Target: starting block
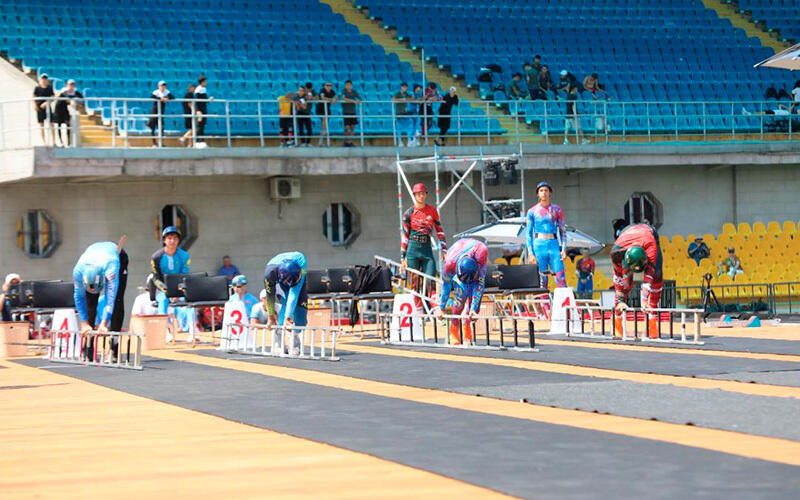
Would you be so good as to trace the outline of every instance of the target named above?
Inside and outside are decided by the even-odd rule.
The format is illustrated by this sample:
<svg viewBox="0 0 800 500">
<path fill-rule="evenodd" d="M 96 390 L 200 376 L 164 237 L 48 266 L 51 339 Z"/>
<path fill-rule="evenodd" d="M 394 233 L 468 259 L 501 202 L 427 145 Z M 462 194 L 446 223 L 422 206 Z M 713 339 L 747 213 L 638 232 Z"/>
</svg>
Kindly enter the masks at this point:
<svg viewBox="0 0 800 500">
<path fill-rule="evenodd" d="M 311 360 L 340 361 L 336 353 L 336 340 L 341 331 L 335 327 L 312 326 L 304 326 L 300 327 L 292 325 L 280 326 L 270 326 L 255 324 L 246 324 L 231 323 L 223 325 L 222 339 L 219 350 L 231 353 L 246 354 L 260 356 L 293 358 Z M 240 334 L 242 326 L 247 329 L 247 340 L 243 342 Z"/>
</svg>

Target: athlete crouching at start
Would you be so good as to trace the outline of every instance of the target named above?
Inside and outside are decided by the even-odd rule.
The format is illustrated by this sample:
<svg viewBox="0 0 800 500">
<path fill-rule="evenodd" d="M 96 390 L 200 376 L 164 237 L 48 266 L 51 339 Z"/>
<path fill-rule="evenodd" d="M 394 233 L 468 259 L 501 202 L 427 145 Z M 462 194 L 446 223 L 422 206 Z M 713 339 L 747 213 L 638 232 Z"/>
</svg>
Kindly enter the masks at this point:
<svg viewBox="0 0 800 500">
<path fill-rule="evenodd" d="M 621 336 L 624 311 L 627 307 L 627 299 L 633 283 L 634 273 L 644 272 L 643 282 L 641 290 L 641 303 L 644 309 L 656 309 L 659 304 L 663 286 L 662 263 L 662 255 L 659 244 L 659 238 L 655 228 L 647 224 L 635 224 L 624 229 L 615 242 L 610 254 L 613 265 L 613 280 L 615 291 L 615 336 Z M 657 313 L 648 312 L 649 336 L 653 338 L 658 338 L 658 324 Z"/>
<path fill-rule="evenodd" d="M 466 238 L 458 241 L 448 250 L 443 267 L 442 278 L 443 282 L 439 308 L 437 315 L 441 319 L 444 314 L 459 316 L 465 307 L 469 301 L 470 307 L 468 315 L 471 320 L 479 312 L 483 293 L 485 288 L 485 277 L 487 269 L 488 249 L 485 244 L 473 239 Z M 460 344 L 459 328 L 460 320 L 451 319 L 449 329 L 450 344 L 456 345 Z M 464 331 L 464 337 L 470 344 L 473 340 L 471 326 L 471 322 L 467 322 Z"/>
<path fill-rule="evenodd" d="M 299 327 L 307 326 L 307 315 L 308 299 L 306 283 L 306 259 L 303 253 L 295 251 L 278 254 L 267 263 L 264 274 L 265 289 L 266 295 L 265 307 L 267 315 L 267 326 L 293 324 Z M 279 314 L 276 312 L 275 303 L 278 286 L 283 291 L 284 301 Z M 299 331 L 295 331 L 295 345 L 297 346 Z M 273 345 L 277 343 L 273 336 Z"/>
</svg>

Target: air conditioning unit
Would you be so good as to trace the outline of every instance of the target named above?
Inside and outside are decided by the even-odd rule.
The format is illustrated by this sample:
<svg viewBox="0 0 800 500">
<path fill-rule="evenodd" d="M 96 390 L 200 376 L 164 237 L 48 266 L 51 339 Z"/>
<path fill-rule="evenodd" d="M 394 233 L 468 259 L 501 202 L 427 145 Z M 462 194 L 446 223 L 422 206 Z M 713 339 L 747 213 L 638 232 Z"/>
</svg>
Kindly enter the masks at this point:
<svg viewBox="0 0 800 500">
<path fill-rule="evenodd" d="M 293 199 L 300 198 L 301 194 L 300 185 L 300 181 L 298 178 L 290 177 L 274 177 L 270 179 L 270 197 L 276 200 Z"/>
</svg>

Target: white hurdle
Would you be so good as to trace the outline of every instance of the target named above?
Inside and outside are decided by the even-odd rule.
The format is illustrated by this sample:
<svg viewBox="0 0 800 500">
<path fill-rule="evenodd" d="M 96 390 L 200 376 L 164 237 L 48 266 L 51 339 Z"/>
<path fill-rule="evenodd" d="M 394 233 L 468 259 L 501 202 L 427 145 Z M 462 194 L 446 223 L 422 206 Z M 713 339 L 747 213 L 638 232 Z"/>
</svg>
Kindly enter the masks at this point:
<svg viewBox="0 0 800 500">
<path fill-rule="evenodd" d="M 110 332 L 102 333 L 95 331 L 85 334 L 72 330 L 68 330 L 51 332 L 51 341 L 46 358 L 50 362 L 135 370 L 142 370 L 141 357 L 142 344 L 144 335 L 139 333 L 125 332 Z M 115 339 L 118 346 L 116 359 L 113 358 L 112 345 Z"/>
<path fill-rule="evenodd" d="M 241 333 L 232 333 L 233 329 L 240 330 L 242 325 L 236 324 L 225 324 L 223 328 L 221 344 L 218 350 L 232 353 L 271 357 L 292 358 L 310 360 L 339 361 L 340 359 L 336 354 L 336 346 L 337 336 L 341 333 L 339 329 L 334 327 L 284 325 L 286 326 L 252 324 L 246 325 L 247 331 L 247 340 L 243 343 L 240 338 Z"/>
<path fill-rule="evenodd" d="M 615 336 L 614 327 L 614 320 L 616 313 L 613 307 L 604 307 L 580 303 L 567 308 L 568 317 L 566 336 L 570 337 L 660 343 L 680 343 L 702 345 L 701 336 L 702 315 L 706 312 L 700 309 L 655 308 L 651 309 L 639 308 L 627 308 L 623 314 L 621 337 Z M 659 328 L 657 332 L 651 332 L 648 317 L 649 312 L 657 315 Z M 576 317 L 579 321 L 580 331 L 572 331 L 570 326 Z M 679 332 L 675 331 L 675 317 L 679 318 Z M 633 333 L 628 325 L 632 314 Z M 644 321 L 644 326 L 640 333 L 639 326 L 639 321 Z M 668 314 L 668 319 L 663 322 L 661 316 Z M 669 326 L 665 330 L 660 327 L 665 323 Z M 689 333 L 689 324 L 691 324 L 693 332 Z M 691 323 L 686 320 L 691 316 Z"/>
<path fill-rule="evenodd" d="M 471 322 L 472 342 L 465 342 L 464 324 L 469 321 L 467 315 L 443 315 L 441 320 L 433 314 L 407 314 L 381 313 L 381 342 L 386 345 L 485 350 L 511 350 L 523 352 L 539 352 L 535 345 L 535 334 L 534 317 L 512 317 L 501 315 L 477 315 Z M 459 344 L 450 343 L 449 322 L 454 319 L 459 320 Z"/>
</svg>

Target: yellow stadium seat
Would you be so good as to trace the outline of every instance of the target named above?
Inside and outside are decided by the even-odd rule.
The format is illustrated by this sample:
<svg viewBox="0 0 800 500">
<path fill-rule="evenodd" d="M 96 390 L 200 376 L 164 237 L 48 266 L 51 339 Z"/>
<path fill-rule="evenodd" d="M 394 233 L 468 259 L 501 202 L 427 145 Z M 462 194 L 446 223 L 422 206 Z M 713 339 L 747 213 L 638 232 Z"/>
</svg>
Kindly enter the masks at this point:
<svg viewBox="0 0 800 500">
<path fill-rule="evenodd" d="M 752 228 L 752 232 L 755 234 L 766 234 L 766 228 L 763 222 L 757 221 L 755 223 L 754 221 Z"/>
<path fill-rule="evenodd" d="M 771 234 L 776 234 L 781 232 L 781 228 L 780 224 L 776 221 L 770 221 L 767 226 L 767 232 Z"/>
<path fill-rule="evenodd" d="M 731 235 L 737 234 L 736 233 L 736 227 L 731 223 L 727 222 L 723 224 L 722 229 L 722 234 Z"/>
<path fill-rule="evenodd" d="M 504 258 L 500 257 L 499 258 L 495 258 L 493 262 L 497 265 L 506 265 L 507 263 L 507 262 Z"/>
<path fill-rule="evenodd" d="M 743 222 L 738 224 L 737 233 L 740 234 L 749 234 L 752 232 L 749 224 L 745 222 Z"/>
<path fill-rule="evenodd" d="M 676 247 L 680 247 L 686 244 L 686 242 L 683 237 L 682 235 L 676 235 L 678 234 L 672 236 L 672 245 Z"/>
<path fill-rule="evenodd" d="M 797 227 L 794 221 L 790 220 L 787 220 L 783 222 L 783 232 L 786 233 L 796 233 L 797 231 Z"/>
<path fill-rule="evenodd" d="M 520 258 L 518 257 L 513 257 L 510 262 L 510 263 L 512 266 L 516 265 L 520 265 L 522 262 Z"/>
<path fill-rule="evenodd" d="M 716 242 L 716 238 L 714 234 L 707 233 L 702 235 L 707 245 L 711 246 L 712 244 Z"/>
</svg>

